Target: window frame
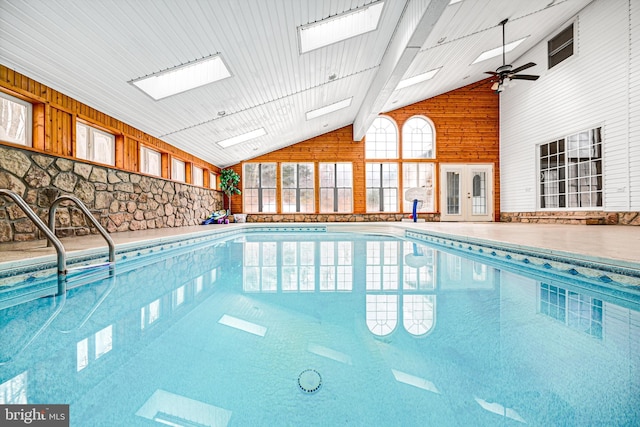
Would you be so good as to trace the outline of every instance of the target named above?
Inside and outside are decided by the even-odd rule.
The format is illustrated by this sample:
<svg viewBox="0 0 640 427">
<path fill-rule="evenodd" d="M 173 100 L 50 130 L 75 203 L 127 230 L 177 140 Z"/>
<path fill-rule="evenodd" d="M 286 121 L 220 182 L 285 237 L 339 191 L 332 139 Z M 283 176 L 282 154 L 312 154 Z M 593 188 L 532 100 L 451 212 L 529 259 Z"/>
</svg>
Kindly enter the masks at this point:
<svg viewBox="0 0 640 427">
<path fill-rule="evenodd" d="M 604 210 L 604 161 L 603 154 L 604 150 L 603 127 L 600 126 L 570 134 L 557 140 L 536 145 L 537 157 L 537 206 L 542 211 L 559 211 Z M 570 162 L 575 157 L 569 157 L 570 151 L 578 151 L 578 157 L 581 149 L 579 135 L 584 133 L 588 133 L 589 145 L 585 148 L 597 154 L 593 157 L 589 156 L 586 161 Z M 581 186 L 580 179 L 596 179 L 596 190 L 591 190 L 593 184 L 589 183 L 587 191 L 570 192 L 571 180 L 580 190 Z M 590 165 L 595 168 L 596 173 L 580 176 L 580 165 Z M 596 197 L 596 205 L 581 206 L 583 197 Z M 578 149 L 574 150 L 569 148 L 569 139 L 577 136 Z M 557 197 L 557 206 L 546 206 L 550 197 Z M 571 206 L 571 199 L 576 196 L 576 206 Z M 555 157 L 557 166 L 551 168 L 551 162 Z M 551 171 L 556 171 L 558 175 L 555 179 L 551 176 Z M 557 193 L 550 192 L 556 188 L 549 185 L 557 184 Z M 577 176 L 572 176 L 573 169 L 577 172 Z M 556 151 L 551 152 L 556 145 Z M 570 166 L 579 166 L 574 169 Z"/>
<path fill-rule="evenodd" d="M 387 116 L 381 115 L 376 117 L 365 135 L 365 159 L 388 159 L 390 160 L 399 158 L 399 135 L 397 123 L 391 118 Z M 386 122 L 393 130 L 393 140 L 385 138 L 379 138 L 384 140 L 378 140 L 378 137 L 384 136 L 388 137 L 392 135 L 392 132 L 388 130 L 388 127 L 385 127 L 386 132 L 381 132 L 383 127 L 379 123 Z M 380 149 L 380 145 L 384 145 L 384 147 Z M 389 148 L 393 145 L 393 149 Z"/>
<path fill-rule="evenodd" d="M 194 165 L 193 164 L 191 169 L 192 179 L 192 185 L 197 186 L 203 187 L 204 185 L 204 169 L 198 166 Z"/>
<path fill-rule="evenodd" d="M 115 157 L 116 135 L 81 120 L 76 120 L 76 136 L 74 156 L 79 159 L 86 160 L 91 162 L 114 166 L 115 166 Z M 109 155 L 110 158 L 106 162 L 101 159 L 97 159 L 96 152 L 97 147 L 96 136 L 108 137 L 107 138 L 110 144 Z M 87 157 L 81 157 L 79 145 L 80 143 L 80 128 L 86 128 L 86 147 L 83 148 Z"/>
<path fill-rule="evenodd" d="M 319 184 L 319 213 L 349 213 L 353 212 L 353 162 L 319 162 L 318 166 Z M 346 166 L 349 165 L 349 186 L 347 187 L 338 185 L 338 174 L 340 173 L 345 174 L 345 171 L 339 171 L 339 166 Z M 333 196 L 333 206 L 332 210 L 325 210 L 322 202 L 324 190 L 330 191 Z M 333 186 L 323 186 L 323 182 L 327 182 L 327 177 L 323 177 L 323 173 L 325 173 L 323 166 L 333 166 L 332 178 L 333 182 Z M 348 209 L 341 208 L 340 199 L 345 196 L 344 191 L 348 191 L 349 195 L 348 196 L 350 201 Z"/>
<path fill-rule="evenodd" d="M 209 172 L 209 188 L 212 189 L 217 189 L 217 180 L 218 174 L 217 174 L 213 172 Z"/>
<path fill-rule="evenodd" d="M 151 175 L 158 177 L 162 177 L 162 154 L 160 151 L 152 149 L 146 146 L 142 145 L 140 146 L 139 155 L 140 156 L 139 169 L 140 173 Z M 157 154 L 158 164 L 157 173 L 149 169 L 149 162 L 148 155 L 153 153 L 153 155 Z"/>
<path fill-rule="evenodd" d="M 402 127 L 402 159 L 435 159 L 436 155 L 436 148 L 435 144 L 436 140 L 436 136 L 435 127 L 432 121 L 425 116 L 421 115 L 414 115 L 406 120 Z M 417 120 L 423 121 L 425 125 L 429 127 L 431 140 L 430 143 L 431 146 L 430 151 L 430 155 L 413 155 L 412 153 L 416 151 L 424 152 L 424 147 L 419 150 L 415 150 L 414 147 L 417 143 L 424 145 L 426 141 L 422 140 L 418 142 L 406 137 L 413 134 L 408 132 L 408 126 L 410 126 L 412 122 L 419 121 Z M 421 131 L 422 136 L 426 134 Z"/>
<path fill-rule="evenodd" d="M 281 213 L 315 213 L 315 168 L 313 162 L 303 162 L 299 163 L 283 162 L 280 167 L 281 171 L 281 177 L 280 181 L 281 187 Z M 311 187 L 301 186 L 300 174 L 300 166 L 304 165 L 307 166 L 311 172 Z M 288 179 L 285 175 L 285 168 L 293 166 L 295 175 L 294 186 L 285 186 L 285 179 Z M 287 192 L 293 192 L 295 195 L 295 210 L 292 211 L 285 203 L 287 198 L 285 194 Z M 302 194 L 311 190 L 311 206 L 305 206 L 303 210 L 302 199 Z"/>
<path fill-rule="evenodd" d="M 15 139 L 10 140 L 6 137 L 1 139 L 0 140 L 5 143 L 15 144 L 20 146 L 29 147 L 33 147 L 33 104 L 29 102 L 11 95 L 4 92 L 0 91 L 0 100 L 4 105 L 4 101 L 15 104 L 25 108 L 24 121 L 23 125 L 24 127 L 24 144 Z M 0 121 L 0 129 L 5 130 L 4 125 Z M 4 109 L 0 109 L 0 113 L 3 113 Z M 0 119 L 2 118 L 4 114 L 0 114 Z"/>
<path fill-rule="evenodd" d="M 273 162 L 257 163 L 249 162 L 243 164 L 243 188 L 242 192 L 243 198 L 243 210 L 248 213 L 277 213 L 277 200 L 278 182 L 277 171 L 278 173 L 277 163 Z M 267 187 L 263 185 L 263 166 L 273 166 L 275 175 L 273 187 Z M 247 178 L 247 167 L 258 165 L 258 187 L 248 187 L 249 181 Z M 265 210 L 264 195 L 267 190 L 272 191 L 274 200 L 273 206 L 273 210 Z M 253 206 L 253 203 L 248 203 L 246 198 L 252 195 L 253 190 L 258 191 L 256 192 L 258 211 L 249 210 L 249 206 Z"/>
<path fill-rule="evenodd" d="M 172 157 L 171 160 L 171 180 L 182 183 L 186 183 L 186 162 L 178 158 Z M 181 164 L 181 176 L 178 176 L 176 166 Z"/>
<path fill-rule="evenodd" d="M 415 188 L 415 185 L 408 185 L 407 182 L 408 182 L 406 169 L 411 165 L 416 165 L 418 168 L 417 173 L 419 181 L 422 166 L 427 165 L 431 167 L 431 179 L 427 178 L 427 181 L 419 187 L 425 187 L 428 193 L 430 193 L 431 198 L 428 203 L 423 203 L 421 207 L 416 210 L 419 212 L 428 213 L 432 213 L 436 211 L 435 202 L 435 190 L 436 170 L 435 163 L 431 162 L 424 162 L 410 161 L 402 163 L 402 178 L 401 198 L 403 202 L 403 213 L 409 213 L 413 211 L 413 203 L 406 200 L 406 192 L 411 188 Z"/>
<path fill-rule="evenodd" d="M 366 207 L 366 213 L 398 213 L 400 208 L 399 203 L 399 194 L 400 190 L 399 185 L 399 162 L 367 162 L 365 165 Z M 384 173 L 384 165 L 395 166 L 395 186 L 385 186 Z M 380 184 L 374 187 L 369 185 L 369 168 L 375 166 L 379 166 L 379 174 L 377 179 Z M 369 198 L 369 192 L 374 189 L 378 191 L 379 206 L 377 210 L 370 209 Z M 387 191 L 395 189 L 395 208 L 393 209 L 385 203 Z M 392 173 L 391 169 L 388 173 Z"/>
</svg>

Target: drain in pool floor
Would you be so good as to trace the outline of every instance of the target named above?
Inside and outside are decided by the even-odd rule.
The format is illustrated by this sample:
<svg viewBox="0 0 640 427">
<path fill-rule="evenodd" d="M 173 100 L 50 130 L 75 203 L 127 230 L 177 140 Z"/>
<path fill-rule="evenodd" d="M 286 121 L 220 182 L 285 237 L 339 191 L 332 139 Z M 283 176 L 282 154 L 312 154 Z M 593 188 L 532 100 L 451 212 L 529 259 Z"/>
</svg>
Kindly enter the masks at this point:
<svg viewBox="0 0 640 427">
<path fill-rule="evenodd" d="M 312 369 L 306 369 L 299 374 L 298 381 L 298 385 L 301 391 L 305 392 L 310 394 L 318 391 L 322 385 L 322 377 L 316 370 Z"/>
</svg>

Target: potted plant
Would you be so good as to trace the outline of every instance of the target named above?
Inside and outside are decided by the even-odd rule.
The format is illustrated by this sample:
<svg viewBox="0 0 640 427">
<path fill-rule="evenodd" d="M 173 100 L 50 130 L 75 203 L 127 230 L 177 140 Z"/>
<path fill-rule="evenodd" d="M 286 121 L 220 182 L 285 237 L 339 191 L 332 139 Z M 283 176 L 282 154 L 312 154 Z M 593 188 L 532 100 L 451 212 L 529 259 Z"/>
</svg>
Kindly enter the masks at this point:
<svg viewBox="0 0 640 427">
<path fill-rule="evenodd" d="M 228 204 L 227 215 L 231 215 L 231 196 L 235 194 L 241 194 L 241 191 L 238 187 L 240 181 L 240 177 L 234 170 L 230 169 L 223 169 L 220 174 L 220 190 L 227 196 L 228 200 Z"/>
</svg>

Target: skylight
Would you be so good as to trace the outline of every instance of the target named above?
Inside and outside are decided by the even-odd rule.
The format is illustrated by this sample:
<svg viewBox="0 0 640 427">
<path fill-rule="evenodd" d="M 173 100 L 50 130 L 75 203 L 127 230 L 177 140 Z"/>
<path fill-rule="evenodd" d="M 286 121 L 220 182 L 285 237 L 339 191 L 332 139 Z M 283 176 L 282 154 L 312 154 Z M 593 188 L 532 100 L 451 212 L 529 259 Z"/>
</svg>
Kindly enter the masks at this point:
<svg viewBox="0 0 640 427">
<path fill-rule="evenodd" d="M 472 63 L 473 64 L 495 57 L 501 55 L 503 51 L 503 47 L 501 46 L 496 48 L 486 51 L 479 55 Z M 506 54 L 511 51 L 524 41 L 527 37 L 523 38 L 505 45 L 504 50 Z"/>
<path fill-rule="evenodd" d="M 250 322 L 225 314 L 224 314 L 218 322 L 218 323 L 255 335 L 262 337 L 264 337 L 267 331 L 266 327 Z"/>
<path fill-rule="evenodd" d="M 225 148 L 262 136 L 267 134 L 264 128 L 260 128 L 255 130 L 242 134 L 223 140 L 217 142 L 217 144 L 224 148 Z"/>
<path fill-rule="evenodd" d="M 169 96 L 184 92 L 231 76 L 231 74 L 225 64 L 220 55 L 212 55 L 186 64 L 171 68 L 140 78 L 131 81 L 131 83 L 143 91 L 155 100 L 159 100 Z"/>
<path fill-rule="evenodd" d="M 400 81 L 397 86 L 396 90 L 402 89 L 412 85 L 426 81 L 433 78 L 438 72 L 442 67 L 434 69 Z"/>
<path fill-rule="evenodd" d="M 298 27 L 300 46 L 300 52 L 304 53 L 348 39 L 377 29 L 384 3 L 382 0 L 363 7 L 312 23 L 304 25 Z"/>
<path fill-rule="evenodd" d="M 352 97 L 345 99 L 332 104 L 327 105 L 317 109 L 306 112 L 306 119 L 309 120 L 328 114 L 346 107 L 350 106 L 352 101 Z"/>
</svg>

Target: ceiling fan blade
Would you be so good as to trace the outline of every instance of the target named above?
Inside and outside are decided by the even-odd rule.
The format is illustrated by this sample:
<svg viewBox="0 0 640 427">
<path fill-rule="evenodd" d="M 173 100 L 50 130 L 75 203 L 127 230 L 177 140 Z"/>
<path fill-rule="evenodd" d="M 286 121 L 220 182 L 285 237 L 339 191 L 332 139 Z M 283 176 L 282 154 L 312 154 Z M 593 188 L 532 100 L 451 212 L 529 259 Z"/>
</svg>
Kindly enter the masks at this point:
<svg viewBox="0 0 640 427">
<path fill-rule="evenodd" d="M 495 72 L 485 72 L 483 73 L 492 75 L 496 76 L 500 74 L 496 72 Z"/>
<path fill-rule="evenodd" d="M 530 62 L 514 69 L 510 72 L 515 73 L 517 73 L 524 70 L 532 67 L 536 65 L 535 63 L 531 62 Z"/>
<path fill-rule="evenodd" d="M 514 75 L 510 77 L 510 79 L 523 80 L 529 80 L 533 81 L 537 80 L 540 76 L 534 75 Z"/>
</svg>

